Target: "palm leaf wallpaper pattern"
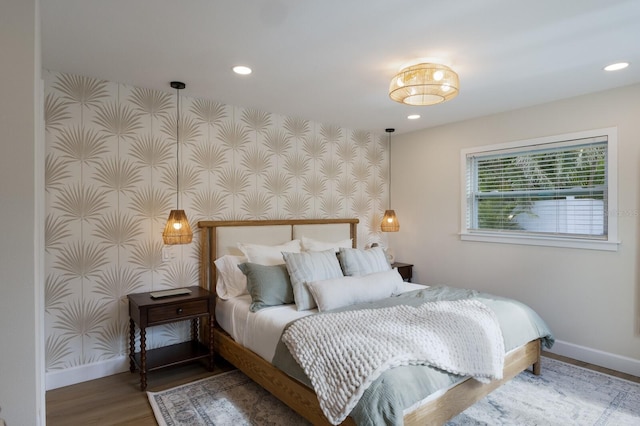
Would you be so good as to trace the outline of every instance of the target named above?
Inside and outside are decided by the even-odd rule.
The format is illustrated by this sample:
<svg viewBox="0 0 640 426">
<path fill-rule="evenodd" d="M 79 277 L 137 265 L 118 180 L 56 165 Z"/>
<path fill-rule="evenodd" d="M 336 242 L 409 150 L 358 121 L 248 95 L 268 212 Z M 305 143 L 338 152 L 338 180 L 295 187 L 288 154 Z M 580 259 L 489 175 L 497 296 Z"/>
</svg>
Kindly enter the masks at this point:
<svg viewBox="0 0 640 426">
<path fill-rule="evenodd" d="M 359 217 L 358 245 L 362 246 L 382 240 L 379 225 L 387 194 L 387 143 L 382 135 L 246 108 L 224 105 L 208 99 L 181 97 L 180 136 L 180 184 L 176 189 L 176 95 L 169 88 L 166 92 L 129 86 L 89 77 L 45 71 L 46 177 L 45 267 L 46 371 L 58 371 L 126 356 L 128 349 L 128 308 L 126 295 L 130 293 L 198 284 L 199 235 L 196 223 L 200 220 L 219 220 Z M 177 199 L 189 217 L 195 232 L 193 244 L 172 247 L 172 260 L 162 262 L 162 232 L 169 210 L 176 207 Z M 150 348 L 189 339 L 188 324 L 181 323 L 151 328 L 147 334 Z"/>
<path fill-rule="evenodd" d="M 129 152 L 130 157 L 137 165 L 150 168 L 154 170 L 167 165 L 171 160 L 175 158 L 175 145 L 170 143 L 162 137 L 144 134 L 137 137 L 131 145 Z"/>
<path fill-rule="evenodd" d="M 109 96 L 107 90 L 108 82 L 92 78 L 70 74 L 58 74 L 53 82 L 50 80 L 52 88 L 56 90 L 55 97 L 59 98 L 63 101 L 84 106 L 99 106 L 103 99 Z"/>
<path fill-rule="evenodd" d="M 154 118 L 157 118 L 168 113 L 173 107 L 174 102 L 170 94 L 149 89 L 143 88 L 133 88 L 129 100 L 133 108 L 145 115 L 149 115 Z"/>
</svg>

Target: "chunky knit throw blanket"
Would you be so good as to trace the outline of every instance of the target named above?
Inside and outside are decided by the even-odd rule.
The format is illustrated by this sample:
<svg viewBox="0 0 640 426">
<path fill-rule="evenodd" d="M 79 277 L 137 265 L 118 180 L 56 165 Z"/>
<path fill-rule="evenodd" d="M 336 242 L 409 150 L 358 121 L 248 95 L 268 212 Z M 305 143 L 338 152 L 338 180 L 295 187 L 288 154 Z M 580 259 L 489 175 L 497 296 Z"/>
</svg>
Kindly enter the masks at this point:
<svg viewBox="0 0 640 426">
<path fill-rule="evenodd" d="M 311 381 L 324 414 L 332 424 L 339 424 L 346 418 L 369 385 L 387 369 L 404 365 L 430 365 L 454 374 L 471 376 L 482 382 L 502 378 L 504 359 L 504 344 L 501 330 L 494 312 L 485 305 L 475 300 L 431 301 L 417 307 L 403 305 L 377 309 L 368 309 L 312 315 L 298 320 L 289 326 L 281 338 Z"/>
</svg>

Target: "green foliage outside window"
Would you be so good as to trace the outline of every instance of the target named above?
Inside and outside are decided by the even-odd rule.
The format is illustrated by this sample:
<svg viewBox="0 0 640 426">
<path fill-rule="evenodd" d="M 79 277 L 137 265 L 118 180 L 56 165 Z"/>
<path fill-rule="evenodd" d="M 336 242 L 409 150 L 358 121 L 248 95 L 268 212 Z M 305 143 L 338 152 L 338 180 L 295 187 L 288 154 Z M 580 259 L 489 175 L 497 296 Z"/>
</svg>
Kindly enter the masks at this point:
<svg viewBox="0 0 640 426">
<path fill-rule="evenodd" d="M 603 200 L 606 181 L 606 144 L 577 146 L 522 154 L 504 155 L 477 159 L 477 190 L 476 195 L 477 205 L 477 229 L 488 229 L 516 230 L 521 229 L 516 219 L 520 214 L 533 214 L 531 209 L 536 201 L 560 199 L 564 199 L 568 196 Z"/>
</svg>

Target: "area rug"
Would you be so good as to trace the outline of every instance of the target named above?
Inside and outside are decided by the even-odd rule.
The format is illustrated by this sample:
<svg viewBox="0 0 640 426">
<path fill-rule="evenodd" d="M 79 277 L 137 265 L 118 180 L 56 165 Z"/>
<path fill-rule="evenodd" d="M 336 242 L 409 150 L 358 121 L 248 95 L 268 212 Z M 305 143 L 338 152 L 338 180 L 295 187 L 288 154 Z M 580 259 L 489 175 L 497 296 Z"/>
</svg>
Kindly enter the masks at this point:
<svg viewBox="0 0 640 426">
<path fill-rule="evenodd" d="M 182 425 L 197 426 L 204 425 L 211 426 L 286 425 L 308 425 L 308 422 L 276 398 L 238 370 L 234 370 L 160 392 L 147 392 L 150 403 L 159 426 L 173 426 Z"/>
<path fill-rule="evenodd" d="M 640 425 L 640 384 L 631 382 L 543 357 L 542 362 L 542 376 L 537 376 L 525 371 L 447 423 L 448 426 L 486 425 L 490 426 L 537 425 L 613 426 Z M 213 425 L 217 426 L 238 425 L 309 425 L 306 421 L 239 371 L 235 370 L 160 392 L 148 392 L 148 397 L 159 426 L 190 425 Z"/>
<path fill-rule="evenodd" d="M 545 425 L 606 426 L 640 426 L 640 384 L 628 381 L 545 357 L 541 357 L 542 373 L 539 377 L 524 371 L 513 379 L 484 398 L 447 423 L 447 426 L 489 425 L 504 426 L 510 425 L 529 426 Z"/>
</svg>

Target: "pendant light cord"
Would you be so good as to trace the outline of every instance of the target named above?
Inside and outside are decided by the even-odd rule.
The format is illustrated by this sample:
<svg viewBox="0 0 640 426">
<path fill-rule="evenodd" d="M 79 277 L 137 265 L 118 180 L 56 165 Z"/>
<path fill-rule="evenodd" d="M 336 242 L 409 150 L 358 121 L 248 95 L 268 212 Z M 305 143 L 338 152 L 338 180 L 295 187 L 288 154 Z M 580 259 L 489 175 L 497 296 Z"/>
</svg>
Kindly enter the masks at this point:
<svg viewBox="0 0 640 426">
<path fill-rule="evenodd" d="M 388 210 L 392 209 L 391 208 L 391 133 L 395 131 L 395 129 L 393 128 L 388 128 L 384 130 L 388 133 L 388 154 L 389 158 L 388 171 L 388 183 L 389 187 L 388 204 Z"/>
<path fill-rule="evenodd" d="M 180 101 L 179 88 L 176 88 L 177 100 L 177 111 L 176 134 L 176 192 L 176 206 L 179 211 L 179 175 L 180 171 L 179 169 L 180 165 L 179 152 L 179 139 L 180 117 Z"/>
<path fill-rule="evenodd" d="M 186 86 L 183 82 L 177 81 L 172 81 L 170 84 L 172 88 L 176 88 L 176 95 L 177 99 L 176 104 L 176 209 L 179 210 L 180 196 L 179 187 L 180 189 L 180 182 L 179 178 L 180 172 L 180 147 L 179 143 L 180 125 L 180 89 L 184 89 Z"/>
</svg>

